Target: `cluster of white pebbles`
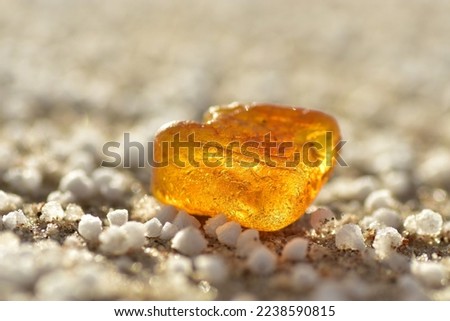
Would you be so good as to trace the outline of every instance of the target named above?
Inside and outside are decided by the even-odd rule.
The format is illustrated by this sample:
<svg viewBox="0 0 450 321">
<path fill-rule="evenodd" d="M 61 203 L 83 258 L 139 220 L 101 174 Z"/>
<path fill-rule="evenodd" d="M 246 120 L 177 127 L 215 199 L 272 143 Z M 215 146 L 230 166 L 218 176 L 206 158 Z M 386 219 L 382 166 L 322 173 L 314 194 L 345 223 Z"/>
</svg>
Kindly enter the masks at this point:
<svg viewBox="0 0 450 321">
<path fill-rule="evenodd" d="M 138 0 L 129 6 L 118 0 L 103 2 L 37 0 L 33 2 L 9 1 L 0 2 L 0 243 L 0 300 L 90 300 L 111 299 L 134 300 L 305 300 L 450 300 L 450 87 L 448 83 L 450 46 L 449 2 L 437 2 L 386 0 L 370 3 L 351 0 L 341 4 L 292 0 L 275 8 L 269 0 L 199 2 L 198 6 L 179 0 L 171 2 Z M 348 166 L 339 166 L 315 202 L 298 221 L 280 231 L 269 233 L 245 228 L 221 215 L 213 217 L 196 216 L 157 201 L 149 192 L 150 168 L 139 168 L 138 148 L 133 147 L 128 166 L 122 150 L 116 149 L 123 159 L 114 169 L 100 166 L 107 159 L 102 148 L 109 141 L 125 142 L 124 132 L 130 132 L 130 140 L 147 145 L 160 125 L 178 119 L 198 119 L 209 105 L 235 101 L 266 101 L 300 105 L 326 111 L 337 118 L 346 142 L 342 156 Z"/>
</svg>

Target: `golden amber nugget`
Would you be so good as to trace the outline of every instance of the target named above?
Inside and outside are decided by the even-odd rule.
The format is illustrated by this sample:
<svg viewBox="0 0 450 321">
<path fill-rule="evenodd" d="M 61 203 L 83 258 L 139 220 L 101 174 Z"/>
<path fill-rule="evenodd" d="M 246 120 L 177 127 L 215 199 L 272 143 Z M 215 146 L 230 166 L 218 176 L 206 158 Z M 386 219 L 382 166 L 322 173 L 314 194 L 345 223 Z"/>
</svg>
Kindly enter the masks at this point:
<svg viewBox="0 0 450 321">
<path fill-rule="evenodd" d="M 151 189 L 154 196 L 161 201 L 194 214 L 213 216 L 222 213 L 243 226 L 264 231 L 278 230 L 297 220 L 311 203 L 329 177 L 336 160 L 336 148 L 341 140 L 338 126 L 334 118 L 321 112 L 296 107 L 262 104 L 245 105 L 235 103 L 227 106 L 211 107 L 204 117 L 204 123 L 188 121 L 173 122 L 162 127 L 156 135 L 154 144 Z"/>
</svg>

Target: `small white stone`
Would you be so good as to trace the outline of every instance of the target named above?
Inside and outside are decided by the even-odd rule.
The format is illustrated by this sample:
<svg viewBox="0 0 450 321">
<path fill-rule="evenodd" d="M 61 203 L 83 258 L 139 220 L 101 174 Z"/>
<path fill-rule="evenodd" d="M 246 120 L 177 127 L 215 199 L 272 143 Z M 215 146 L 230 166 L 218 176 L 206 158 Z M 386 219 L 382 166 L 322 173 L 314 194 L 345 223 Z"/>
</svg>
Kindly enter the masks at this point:
<svg viewBox="0 0 450 321">
<path fill-rule="evenodd" d="M 123 174 L 122 174 L 116 170 L 109 168 L 99 168 L 94 171 L 92 175 L 93 181 L 97 189 L 103 197 L 109 200 L 114 200 L 119 198 L 123 196 L 127 187 L 126 179 Z"/>
<path fill-rule="evenodd" d="M 78 225 L 78 231 L 80 235 L 88 241 L 95 242 L 98 240 L 99 236 L 102 231 L 102 223 L 99 217 L 94 216 L 90 214 L 87 214 L 82 216 L 80 221 Z"/>
<path fill-rule="evenodd" d="M 441 231 L 443 223 L 442 217 L 440 214 L 428 209 L 423 209 L 420 213 L 416 215 L 417 234 L 422 235 L 438 235 Z"/>
<path fill-rule="evenodd" d="M 330 209 L 326 208 L 319 208 L 317 209 L 311 213 L 310 223 L 313 228 L 317 230 L 321 228 L 328 223 L 336 221 L 335 220 L 335 216 L 333 212 Z"/>
<path fill-rule="evenodd" d="M 100 234 L 99 239 L 101 244 L 99 249 L 103 252 L 107 254 L 118 255 L 122 255 L 126 253 L 129 249 L 129 243 L 127 234 L 124 230 L 117 226 L 111 226 L 105 230 Z"/>
<path fill-rule="evenodd" d="M 5 252 L 12 249 L 15 251 L 19 246 L 20 244 L 20 240 L 19 238 L 14 232 L 10 231 L 2 231 L 4 232 L 0 232 L 0 252 L 5 251 Z"/>
<path fill-rule="evenodd" d="M 200 228 L 201 225 L 199 221 L 193 216 L 184 211 L 180 211 L 176 216 L 172 222 L 173 224 L 177 226 L 179 230 L 189 226 L 192 226 L 196 228 Z"/>
<path fill-rule="evenodd" d="M 419 213 L 415 215 L 411 215 L 406 218 L 404 222 L 404 226 L 407 231 L 411 233 L 417 233 L 418 235 L 431 236 L 435 236 L 439 234 L 442 230 L 443 220 L 440 214 L 428 209 L 424 209 Z"/>
<path fill-rule="evenodd" d="M 395 208 L 398 206 L 398 202 L 394 199 L 390 191 L 388 190 L 382 189 L 384 190 L 377 190 L 368 195 L 365 201 L 364 205 L 367 212 L 372 212 L 377 209 L 380 208 Z"/>
<path fill-rule="evenodd" d="M 229 272 L 226 264 L 222 257 L 215 255 L 201 255 L 196 257 L 194 263 L 195 269 L 196 267 L 197 278 L 204 280 L 213 284 L 219 284 L 224 282 L 227 278 Z"/>
<path fill-rule="evenodd" d="M 74 248 L 79 249 L 83 248 L 83 245 L 82 238 L 75 234 L 71 234 L 73 235 L 69 235 L 64 241 L 63 246 L 69 248 Z"/>
<path fill-rule="evenodd" d="M 276 269 L 277 261 L 277 256 L 265 246 L 261 245 L 252 251 L 247 259 L 246 264 L 249 270 L 253 273 L 259 275 L 267 275 L 272 273 Z"/>
<path fill-rule="evenodd" d="M 151 219 L 144 224 L 146 231 L 146 236 L 151 238 L 155 238 L 160 236 L 162 229 L 163 226 L 161 222 L 155 217 Z"/>
<path fill-rule="evenodd" d="M 91 198 L 95 193 L 95 186 L 91 178 L 89 178 L 83 170 L 73 170 L 67 174 L 62 178 L 60 182 L 59 189 L 64 192 L 69 191 L 72 193 L 77 200 L 85 200 Z"/>
<path fill-rule="evenodd" d="M 63 192 L 58 190 L 59 191 L 54 191 L 50 193 L 47 197 L 47 202 L 49 202 L 54 201 L 59 203 L 64 206 L 66 206 L 70 203 L 72 203 L 75 201 L 75 197 L 74 196 L 70 191 Z"/>
<path fill-rule="evenodd" d="M 349 300 L 349 299 L 345 292 L 345 288 L 343 288 L 341 283 L 337 281 L 331 280 L 325 280 L 320 282 L 315 289 L 312 294 L 311 299 L 315 301 L 340 301 Z"/>
<path fill-rule="evenodd" d="M 168 258 L 165 263 L 166 270 L 170 273 L 168 274 L 177 274 L 190 275 L 192 272 L 192 263 L 191 259 L 187 258 L 187 257 L 176 254 L 177 255 L 170 254 Z"/>
<path fill-rule="evenodd" d="M 406 274 L 408 275 L 403 275 L 399 277 L 397 284 L 399 289 L 403 295 L 401 299 L 404 301 L 408 300 L 411 301 L 423 301 L 428 299 L 422 287 L 416 279 L 411 276 L 412 275 Z"/>
<path fill-rule="evenodd" d="M 308 252 L 308 247 L 309 243 L 307 239 L 296 237 L 291 240 L 287 243 L 283 249 L 282 254 L 282 259 L 288 261 L 300 261 L 305 260 L 306 256 Z"/>
<path fill-rule="evenodd" d="M 28 192 L 33 192 L 39 189 L 42 183 L 43 178 L 41 172 L 37 169 L 33 167 L 28 167 L 24 168 L 13 168 L 7 171 L 4 177 L 5 181 L 9 183 L 12 187 L 18 190 Z"/>
<path fill-rule="evenodd" d="M 8 196 L 4 191 L 0 190 L 0 211 L 4 210 L 5 209 L 9 206 L 9 200 Z"/>
<path fill-rule="evenodd" d="M 450 221 L 448 221 L 444 223 L 442 229 L 442 233 L 443 233 L 448 236 L 450 235 Z"/>
<path fill-rule="evenodd" d="M 159 238 L 162 240 L 171 240 L 175 235 L 178 231 L 178 228 L 173 224 L 169 222 L 166 222 L 163 226 Z"/>
<path fill-rule="evenodd" d="M 47 222 L 51 222 L 57 220 L 61 220 L 63 219 L 65 214 L 63 209 L 60 203 L 53 201 L 49 202 L 48 202 L 41 208 L 42 215 L 40 216 L 40 220 Z"/>
<path fill-rule="evenodd" d="M 219 242 L 223 244 L 231 247 L 235 247 L 237 242 L 237 240 L 242 230 L 241 226 L 238 223 L 234 222 L 228 222 L 216 228 L 217 239 L 218 237 Z"/>
<path fill-rule="evenodd" d="M 207 246 L 207 242 L 202 233 L 197 229 L 191 226 L 190 226 L 181 230 L 176 233 L 172 240 L 172 248 L 185 255 L 190 256 L 194 256 L 200 254 Z"/>
<path fill-rule="evenodd" d="M 314 287 L 318 283 L 319 277 L 317 273 L 312 266 L 308 264 L 300 263 L 292 267 L 291 274 L 292 285 L 294 289 L 301 291 L 308 290 Z"/>
<path fill-rule="evenodd" d="M 437 148 L 431 151 L 427 156 L 424 162 L 418 167 L 417 172 L 419 180 L 431 186 L 443 186 L 447 185 L 450 181 L 450 169 L 449 165 L 450 161 L 450 153 L 448 148 L 443 147 L 441 148 Z"/>
<path fill-rule="evenodd" d="M 437 262 L 423 262 L 413 261 L 411 264 L 411 270 L 413 275 L 424 285 L 431 288 L 437 288 L 443 285 L 446 279 L 446 269 L 441 263 Z"/>
<path fill-rule="evenodd" d="M 163 224 L 167 223 L 168 222 L 172 222 L 176 216 L 176 215 L 178 212 L 178 211 L 174 206 L 168 205 L 161 205 L 159 209 L 156 213 L 156 218 Z"/>
<path fill-rule="evenodd" d="M 19 226 L 21 225 L 25 225 L 29 222 L 27 218 L 24 214 L 22 210 L 18 210 L 9 213 L 3 216 L 2 219 L 3 226 L 7 228 L 8 229 L 14 229 Z"/>
<path fill-rule="evenodd" d="M 215 216 L 208 219 L 205 223 L 204 228 L 206 235 L 207 235 L 211 237 L 217 238 L 216 229 L 220 226 L 226 223 L 227 219 L 225 215 L 221 214 Z"/>
<path fill-rule="evenodd" d="M 393 194 L 399 196 L 403 196 L 407 194 L 410 189 L 412 185 L 411 179 L 410 175 L 406 172 L 400 171 L 392 171 L 387 173 L 382 177 L 384 184 L 389 190 L 393 192 Z"/>
<path fill-rule="evenodd" d="M 110 225 L 120 226 L 124 224 L 128 221 L 128 210 L 124 209 L 118 209 L 116 210 L 111 211 L 107 214 L 107 218 L 108 220 Z"/>
<path fill-rule="evenodd" d="M 403 225 L 406 231 L 410 232 L 411 233 L 416 233 L 417 229 L 416 215 L 410 215 L 405 218 Z"/>
<path fill-rule="evenodd" d="M 3 213 L 15 210 L 16 209 L 22 205 L 23 201 L 21 197 L 17 195 L 8 193 L 5 192 L 0 190 L 0 215 L 2 211 Z"/>
<path fill-rule="evenodd" d="M 76 221 L 80 220 L 83 217 L 84 213 L 83 209 L 78 205 L 74 204 L 68 204 L 65 211 L 65 219 L 69 221 Z"/>
<path fill-rule="evenodd" d="M 336 232 L 335 239 L 336 247 L 339 249 L 346 249 L 357 250 L 361 251 L 365 249 L 364 237 L 363 237 L 361 229 L 358 225 L 352 224 L 345 224 Z"/>
<path fill-rule="evenodd" d="M 372 216 L 364 216 L 359 223 L 359 224 L 364 230 L 371 229 L 376 230 L 382 227 L 380 222 L 377 220 Z"/>
<path fill-rule="evenodd" d="M 236 254 L 238 257 L 245 258 L 253 251 L 256 247 L 261 245 L 258 231 L 253 229 L 248 229 L 239 234 L 236 244 Z"/>
<path fill-rule="evenodd" d="M 133 250 L 137 250 L 141 248 L 145 243 L 146 239 L 145 236 L 145 232 L 146 230 L 144 224 L 139 222 L 133 221 L 129 221 L 131 222 L 127 222 L 121 226 L 119 227 L 123 230 L 124 230 L 127 235 L 128 240 L 129 248 Z"/>
<path fill-rule="evenodd" d="M 91 172 L 95 166 L 94 164 L 95 162 L 93 154 L 89 152 L 85 151 L 78 151 L 74 153 L 71 153 L 68 159 L 67 160 L 66 168 L 73 170 L 78 169 L 80 169 L 86 172 Z"/>
<path fill-rule="evenodd" d="M 400 215 L 396 210 L 385 208 L 379 208 L 373 213 L 373 217 L 383 226 L 394 227 L 392 228 L 399 229 L 402 225 L 402 219 Z"/>
<path fill-rule="evenodd" d="M 389 256 L 395 248 L 399 247 L 402 243 L 403 238 L 395 228 L 391 227 L 385 227 L 377 230 L 373 245 L 375 252 L 380 259 L 384 259 Z"/>
</svg>

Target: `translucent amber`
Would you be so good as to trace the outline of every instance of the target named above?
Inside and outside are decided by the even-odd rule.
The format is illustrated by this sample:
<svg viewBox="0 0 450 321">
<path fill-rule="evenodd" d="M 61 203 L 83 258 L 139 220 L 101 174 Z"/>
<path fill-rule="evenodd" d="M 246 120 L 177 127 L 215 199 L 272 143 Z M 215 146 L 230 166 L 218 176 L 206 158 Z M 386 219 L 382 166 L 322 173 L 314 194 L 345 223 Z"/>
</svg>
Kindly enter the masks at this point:
<svg viewBox="0 0 450 321">
<path fill-rule="evenodd" d="M 241 105 L 236 103 L 227 106 L 211 107 L 204 117 L 204 123 L 185 121 L 171 123 L 160 129 L 156 135 L 154 145 L 151 189 L 154 196 L 164 203 L 171 204 L 190 213 L 211 216 L 223 213 L 231 220 L 238 222 L 243 226 L 264 231 L 272 231 L 280 229 L 297 220 L 306 210 L 330 175 L 335 163 L 335 147 L 340 140 L 339 128 L 334 118 L 321 112 L 295 107 L 264 104 Z"/>
</svg>

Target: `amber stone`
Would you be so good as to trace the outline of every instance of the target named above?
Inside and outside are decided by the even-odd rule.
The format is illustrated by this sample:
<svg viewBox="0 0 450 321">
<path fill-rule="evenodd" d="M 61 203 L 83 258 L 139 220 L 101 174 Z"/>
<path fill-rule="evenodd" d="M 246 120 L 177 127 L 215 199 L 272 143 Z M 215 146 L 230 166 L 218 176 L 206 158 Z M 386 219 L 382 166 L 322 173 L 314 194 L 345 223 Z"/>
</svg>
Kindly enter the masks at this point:
<svg viewBox="0 0 450 321">
<path fill-rule="evenodd" d="M 334 118 L 322 112 L 298 107 L 254 103 L 249 105 L 234 103 L 227 106 L 211 107 L 204 117 L 204 123 L 185 121 L 174 122 L 164 126 L 157 132 L 154 143 L 151 188 L 153 195 L 162 202 L 194 214 L 212 216 L 223 213 L 231 220 L 235 221 L 246 227 L 266 231 L 278 230 L 292 223 L 302 216 L 330 175 L 335 164 L 335 147 L 341 139 L 338 125 Z"/>
</svg>

